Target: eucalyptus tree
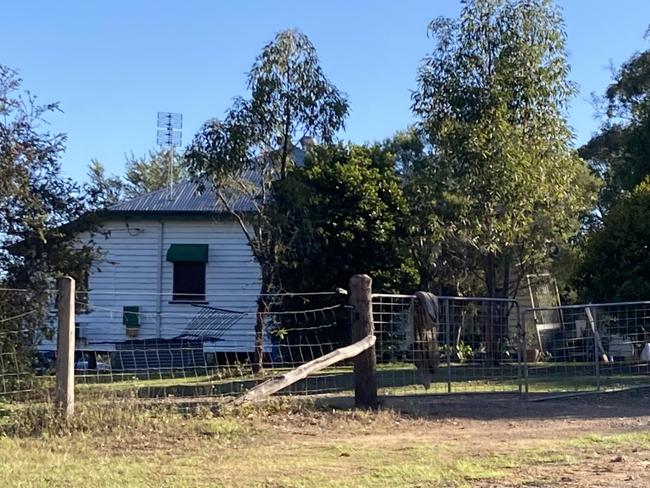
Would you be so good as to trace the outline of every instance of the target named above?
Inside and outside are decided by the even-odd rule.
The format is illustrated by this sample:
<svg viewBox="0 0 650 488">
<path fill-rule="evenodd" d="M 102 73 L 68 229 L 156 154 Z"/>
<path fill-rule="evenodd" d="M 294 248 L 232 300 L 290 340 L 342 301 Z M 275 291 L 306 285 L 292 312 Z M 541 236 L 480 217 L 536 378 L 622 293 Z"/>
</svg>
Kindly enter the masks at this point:
<svg viewBox="0 0 650 488">
<path fill-rule="evenodd" d="M 433 214 L 431 237 L 440 241 L 440 252 L 455 256 L 459 273 L 475 275 L 482 283 L 482 289 L 469 292 L 485 292 L 490 297 L 514 297 L 522 277 L 545 260 L 549 244 L 565 240 L 577 231 L 580 216 L 590 205 L 592 183 L 587 167 L 572 148 L 572 133 L 566 119 L 567 104 L 576 89 L 568 77 L 563 20 L 557 8 L 549 0 L 468 0 L 463 6 L 459 19 L 439 18 L 430 23 L 429 32 L 435 43 L 434 51 L 424 58 L 418 72 L 418 87 L 413 96 L 413 110 L 419 120 L 419 127 L 433 150 L 429 165 L 422 168 L 420 182 L 439 201 L 444 202 L 443 209 Z"/>
<path fill-rule="evenodd" d="M 137 157 L 133 154 L 127 157 L 123 189 L 125 198 L 132 198 L 164 188 L 169 185 L 170 181 L 174 182 L 189 177 L 187 169 L 184 161 L 182 157 L 170 155 L 169 150 L 164 149 L 155 151 L 151 150 L 145 156 Z"/>
<path fill-rule="evenodd" d="M 278 33 L 273 40 L 264 47 L 248 73 L 247 84 L 251 96 L 237 98 L 222 120 L 215 119 L 207 121 L 193 139 L 185 154 L 189 170 L 195 178 L 208 184 L 239 224 L 261 269 L 262 279 L 257 318 L 254 369 L 261 369 L 262 362 L 264 317 L 269 307 L 265 295 L 279 289 L 277 268 L 279 239 L 277 231 L 269 221 L 269 210 L 276 182 L 285 179 L 288 170 L 297 163 L 297 144 L 314 138 L 323 143 L 331 142 L 339 129 L 343 128 L 348 109 L 347 97 L 329 81 L 322 70 L 315 48 L 307 36 L 296 30 L 290 29 Z M 253 203 L 254 211 L 252 218 L 237 211 L 231 204 L 232 197 L 247 197 Z"/>
<path fill-rule="evenodd" d="M 596 209 L 592 213 L 579 264 L 575 273 L 575 282 L 584 299 L 598 301 L 647 299 L 650 295 L 650 280 L 647 249 L 650 244 L 650 230 L 647 217 L 650 207 L 650 49 L 633 54 L 614 74 L 614 79 L 607 89 L 603 98 L 598 101 L 604 118 L 600 130 L 580 150 L 603 183 Z"/>
<path fill-rule="evenodd" d="M 88 182 L 85 186 L 85 191 L 89 200 L 89 205 L 94 209 L 100 209 L 105 208 L 121 200 L 133 198 L 168 187 L 171 181 L 176 182 L 189 176 L 183 158 L 177 156 L 170 161 L 169 151 L 165 149 L 157 151 L 150 150 L 145 156 L 137 157 L 132 154 L 126 158 L 126 172 L 122 177 L 107 173 L 103 164 L 96 160 L 92 160 L 88 168 Z"/>
<path fill-rule="evenodd" d="M 600 193 L 596 217 L 604 216 L 620 197 L 629 193 L 650 174 L 650 49 L 634 54 L 615 72 L 613 81 L 608 87 L 603 98 L 597 100 L 601 113 L 604 117 L 600 131 L 589 140 L 580 150 L 580 154 L 586 159 L 604 183 Z"/>
<path fill-rule="evenodd" d="M 120 201 L 124 196 L 124 191 L 125 183 L 120 177 L 113 175 L 108 175 L 103 164 L 94 158 L 89 165 L 87 175 L 88 181 L 85 186 L 85 190 L 89 200 L 90 207 L 93 209 L 104 209 Z"/>
</svg>

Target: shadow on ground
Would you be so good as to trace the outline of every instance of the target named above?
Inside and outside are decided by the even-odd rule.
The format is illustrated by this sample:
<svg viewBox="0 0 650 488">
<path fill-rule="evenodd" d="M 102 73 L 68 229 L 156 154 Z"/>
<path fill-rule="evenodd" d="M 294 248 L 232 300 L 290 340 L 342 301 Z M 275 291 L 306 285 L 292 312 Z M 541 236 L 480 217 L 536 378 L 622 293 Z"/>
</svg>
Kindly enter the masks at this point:
<svg viewBox="0 0 650 488">
<path fill-rule="evenodd" d="M 425 395 L 387 396 L 380 398 L 381 408 L 391 409 L 410 416 L 436 418 L 463 418 L 479 420 L 488 420 L 527 419 L 533 420 L 546 419 L 597 419 L 638 417 L 650 415 L 650 387 L 627 391 L 589 394 L 580 396 L 558 396 L 550 397 L 546 394 L 529 394 L 527 399 L 522 398 L 517 394 L 495 394 L 491 393 L 477 394 Z M 325 409 L 337 408 L 342 409 L 353 408 L 355 399 L 347 397 L 325 397 L 316 399 L 316 406 Z"/>
</svg>

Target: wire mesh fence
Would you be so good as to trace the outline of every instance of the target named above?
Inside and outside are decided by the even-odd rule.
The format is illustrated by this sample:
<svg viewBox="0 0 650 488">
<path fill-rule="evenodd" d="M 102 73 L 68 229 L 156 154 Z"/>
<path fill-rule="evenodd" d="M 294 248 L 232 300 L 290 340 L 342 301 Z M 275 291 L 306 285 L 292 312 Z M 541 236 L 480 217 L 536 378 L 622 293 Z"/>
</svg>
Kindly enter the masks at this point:
<svg viewBox="0 0 650 488">
<path fill-rule="evenodd" d="M 212 397 L 239 394 L 269 377 L 281 374 L 349 343 L 350 333 L 350 314 L 345 295 L 337 293 L 274 294 L 261 297 L 257 294 L 227 293 L 206 295 L 204 301 L 176 303 L 166 294 L 134 293 L 94 293 L 90 300 L 85 292 L 78 292 L 75 306 L 75 383 L 78 400 L 120 396 L 192 398 L 206 396 Z M 7 331 L 0 321 L 0 400 L 26 399 L 24 393 L 32 392 L 52 399 L 57 350 L 56 323 L 56 294 L 52 293 L 48 311 L 33 319 L 40 323 L 19 323 Z M 345 364 L 337 368 L 330 368 L 293 385 L 288 391 L 292 393 L 321 393 L 350 390 L 353 384 L 351 364 Z M 255 344 L 261 339 L 263 371 L 256 372 Z M 260 339 L 255 331 L 259 322 L 262 327 Z M 257 311 L 262 300 L 263 312 Z"/>
<path fill-rule="evenodd" d="M 79 394 L 132 392 L 135 387 L 139 397 L 189 397 L 233 395 L 245 391 L 268 377 L 280 374 L 347 344 L 349 336 L 349 314 L 344 297 L 336 293 L 309 294 L 277 294 L 263 297 L 264 311 L 258 312 L 258 295 L 215 294 L 206 296 L 207 303 L 164 304 L 168 307 L 120 307 L 88 303 L 78 322 L 86 321 L 79 329 L 77 371 L 76 375 Z M 297 384 L 290 389 L 291 393 L 324 393 L 345 387 L 348 374 L 343 370 L 324 371 Z M 263 370 L 256 373 L 256 325 L 262 325 Z M 161 301 L 168 302 L 168 298 L 163 296 Z M 114 324 L 108 331 L 106 324 Z"/>
<path fill-rule="evenodd" d="M 650 385 L 650 302 L 627 302 L 623 303 L 590 304 L 528 309 L 523 312 L 522 321 L 525 326 L 525 362 L 528 390 L 532 392 L 558 392 L 589 391 Z"/>
<path fill-rule="evenodd" d="M 20 345 L 23 341 L 18 332 L 13 331 L 9 332 L 0 332 L 0 400 L 7 398 L 24 398 L 35 391 L 36 387 L 33 369 L 30 358 L 26 358 L 20 349 Z"/>
<path fill-rule="evenodd" d="M 518 305 L 516 301 L 470 297 L 435 297 L 434 313 L 437 317 L 433 338 L 415 337 L 411 332 L 416 326 L 413 322 L 418 320 L 417 295 L 375 294 L 373 298 L 373 314 L 377 337 L 378 381 L 383 394 L 399 394 L 423 392 L 443 393 L 494 392 L 521 392 L 523 388 L 523 370 L 521 358 L 521 342 L 523 335 L 518 318 L 519 314 Z M 436 348 L 430 347 L 435 340 Z"/>
<path fill-rule="evenodd" d="M 53 385 L 53 381 L 38 375 L 47 371 L 47 366 L 40 361 L 36 351 L 37 344 L 44 335 L 49 323 L 53 318 L 46 305 L 49 298 L 49 293 L 45 291 L 45 298 L 41 300 L 34 299 L 33 292 L 26 290 L 0 288 L 0 401 L 7 399 L 24 399 L 41 398 L 48 395 Z"/>
<path fill-rule="evenodd" d="M 472 297 L 441 297 L 420 293 L 414 295 L 372 294 L 372 312 L 376 336 L 377 374 L 380 395 L 399 395 L 419 393 L 552 392 L 585 391 L 650 385 L 650 302 L 563 306 L 520 310 L 517 301 Z M 175 303 L 171 296 L 133 293 L 96 293 L 91 300 L 80 291 L 77 295 L 75 370 L 77 400 L 119 396 L 192 398 L 237 395 L 266 380 L 350 344 L 351 312 L 345 295 L 337 293 L 283 294 L 263 296 L 263 313 L 258 311 L 260 295 L 228 293 L 207 295 L 202 303 Z M 49 307 L 29 309 L 30 297 L 17 300 L 5 292 L 1 297 L 12 306 L 0 307 L 0 401 L 53 398 L 56 350 L 56 300 L 49 290 Z M 289 387 L 286 394 L 352 394 L 355 385 L 352 360 L 325 369 Z M 256 327 L 262 326 L 263 370 L 255 371 Z"/>
</svg>

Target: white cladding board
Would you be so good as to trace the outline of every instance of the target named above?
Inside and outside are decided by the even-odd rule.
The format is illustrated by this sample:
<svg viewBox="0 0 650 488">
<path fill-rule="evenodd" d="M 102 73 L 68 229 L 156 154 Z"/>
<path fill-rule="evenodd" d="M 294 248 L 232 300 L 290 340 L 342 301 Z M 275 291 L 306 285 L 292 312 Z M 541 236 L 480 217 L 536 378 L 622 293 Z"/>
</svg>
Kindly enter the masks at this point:
<svg viewBox="0 0 650 488">
<path fill-rule="evenodd" d="M 82 238 L 96 242 L 103 256 L 93 266 L 89 279 L 89 313 L 77 315 L 77 321 L 81 326 L 83 340 L 79 341 L 80 348 L 100 350 L 113 350 L 113 344 L 132 339 L 171 339 L 181 334 L 191 320 L 202 309 L 187 303 L 172 303 L 173 264 L 166 260 L 166 253 L 171 244 L 207 244 L 209 251 L 206 267 L 206 302 L 211 307 L 243 312 L 242 318 L 233 325 L 220 341 L 210 343 L 206 348 L 212 351 L 252 351 L 254 347 L 254 328 L 257 294 L 260 288 L 261 272 L 244 235 L 236 222 L 228 220 L 190 220 L 170 219 L 165 221 L 141 220 L 114 221 L 107 222 L 100 231 Z M 127 337 L 122 312 L 124 306 L 139 306 L 140 326 L 136 337 Z"/>
<path fill-rule="evenodd" d="M 173 244 L 208 244 L 208 262 L 206 266 L 206 300 L 209 306 L 246 313 L 211 350 L 254 351 L 254 335 L 255 313 L 257 309 L 257 294 L 260 290 L 261 276 L 260 268 L 253 256 L 245 236 L 236 222 L 228 221 L 191 222 L 173 221 L 165 223 L 163 247 L 162 291 L 171 294 L 173 279 L 173 265 L 165 260 L 167 249 Z M 162 338 L 175 337 L 200 310 L 192 305 L 169 303 L 172 295 L 166 295 L 162 302 Z"/>
</svg>

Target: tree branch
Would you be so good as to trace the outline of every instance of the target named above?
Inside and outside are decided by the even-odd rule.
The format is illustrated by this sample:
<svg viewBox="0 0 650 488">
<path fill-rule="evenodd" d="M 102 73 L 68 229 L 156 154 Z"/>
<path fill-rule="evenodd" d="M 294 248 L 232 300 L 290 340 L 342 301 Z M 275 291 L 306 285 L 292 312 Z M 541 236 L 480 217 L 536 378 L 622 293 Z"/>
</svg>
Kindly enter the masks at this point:
<svg viewBox="0 0 650 488">
<path fill-rule="evenodd" d="M 255 240 L 250 234 L 242 218 L 232 207 L 228 202 L 221 191 L 215 188 L 215 192 L 220 200 L 226 208 L 229 213 L 235 218 L 244 234 L 254 255 L 258 261 L 258 262 L 262 263 L 263 257 L 256 248 L 255 244 Z"/>
</svg>

